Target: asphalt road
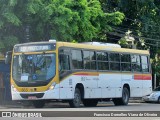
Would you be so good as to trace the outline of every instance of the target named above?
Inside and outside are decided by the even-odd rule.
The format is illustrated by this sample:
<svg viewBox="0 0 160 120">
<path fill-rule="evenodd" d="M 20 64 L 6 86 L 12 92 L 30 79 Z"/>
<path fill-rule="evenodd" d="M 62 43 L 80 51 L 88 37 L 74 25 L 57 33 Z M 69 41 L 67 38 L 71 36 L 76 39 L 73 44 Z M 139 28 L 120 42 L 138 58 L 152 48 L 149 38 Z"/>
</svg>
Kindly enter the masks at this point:
<svg viewBox="0 0 160 120">
<path fill-rule="evenodd" d="M 80 108 L 70 108 L 68 104 L 66 103 L 52 103 L 46 104 L 46 106 L 44 108 L 40 109 L 33 108 L 32 106 L 27 106 L 23 107 L 20 105 L 13 106 L 9 105 L 1 106 L 0 109 L 1 112 L 8 111 L 8 112 L 12 111 L 17 112 L 15 111 L 22 112 L 30 112 L 41 113 L 41 111 L 45 111 L 41 114 L 49 113 L 47 114 L 53 116 L 51 115 L 57 114 L 58 116 L 59 117 L 54 117 L 36 118 L 22 118 L 18 117 L 12 118 L 0 118 L 0 120 L 2 119 L 5 120 L 20 120 L 24 119 L 35 120 L 43 120 L 41 119 L 50 120 L 52 119 L 57 120 L 99 120 L 141 120 L 160 120 L 160 117 L 153 116 L 156 115 L 157 111 L 160 115 L 160 104 L 152 103 L 137 103 L 139 102 L 133 103 L 129 103 L 128 106 L 113 106 L 115 105 L 111 102 L 107 102 L 105 103 L 99 103 L 97 107 L 85 107 L 81 106 Z M 145 111 L 146 114 L 148 114 L 148 116 L 142 116 L 144 117 L 137 116 L 139 117 L 133 116 L 135 117 L 123 116 L 124 115 L 129 113 L 137 115 L 136 114 L 141 112 L 144 113 L 143 111 Z M 111 115 L 111 113 L 115 114 L 121 114 L 121 116 L 114 117 L 110 117 L 106 116 L 100 117 L 97 115 L 102 115 L 103 112 L 105 115 Z M 79 114 L 83 116 L 81 117 L 71 117 L 74 116 L 75 114 Z M 91 117 L 85 117 L 85 115 L 90 115 L 88 114 L 94 115 Z M 78 111 L 77 113 L 74 111 Z M 69 118 L 68 116 L 69 114 Z"/>
</svg>

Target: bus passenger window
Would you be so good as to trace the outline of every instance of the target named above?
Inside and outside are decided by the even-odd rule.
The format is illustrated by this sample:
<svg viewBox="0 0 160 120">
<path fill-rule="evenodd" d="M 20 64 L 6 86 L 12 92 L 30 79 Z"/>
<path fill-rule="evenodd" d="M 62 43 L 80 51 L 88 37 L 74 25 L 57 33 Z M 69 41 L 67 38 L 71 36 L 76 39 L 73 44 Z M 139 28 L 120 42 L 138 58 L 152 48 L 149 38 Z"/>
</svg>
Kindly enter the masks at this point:
<svg viewBox="0 0 160 120">
<path fill-rule="evenodd" d="M 116 71 L 120 71 L 120 57 L 118 53 L 110 53 L 109 56 L 110 60 L 109 58 L 110 62 L 110 70 Z"/>
<path fill-rule="evenodd" d="M 84 67 L 85 69 L 96 70 L 96 55 L 94 51 L 83 51 Z"/>
<path fill-rule="evenodd" d="M 69 57 L 69 55 L 61 54 L 59 56 L 59 62 L 60 66 L 59 64 L 59 70 L 61 71 L 70 70 Z"/>
<path fill-rule="evenodd" d="M 130 54 L 121 54 L 121 70 L 124 71 L 131 71 L 131 59 Z"/>
<path fill-rule="evenodd" d="M 109 70 L 108 57 L 108 53 L 104 52 L 97 52 L 97 58 L 98 70 Z"/>
<path fill-rule="evenodd" d="M 149 70 L 148 57 L 146 56 L 141 56 L 142 69 L 142 72 L 149 72 Z"/>
<path fill-rule="evenodd" d="M 121 70 L 120 69 L 120 64 L 118 63 L 110 62 L 110 70 L 117 71 Z"/>
<path fill-rule="evenodd" d="M 82 58 L 82 54 L 81 50 L 72 50 L 72 65 L 73 69 L 83 69 L 83 63 Z"/>
<path fill-rule="evenodd" d="M 141 67 L 140 60 L 140 56 L 138 55 L 131 55 L 132 69 L 132 71 L 137 72 L 141 72 Z"/>
<path fill-rule="evenodd" d="M 110 53 L 109 55 L 110 61 L 115 62 L 120 62 L 120 58 L 118 53 Z"/>
</svg>

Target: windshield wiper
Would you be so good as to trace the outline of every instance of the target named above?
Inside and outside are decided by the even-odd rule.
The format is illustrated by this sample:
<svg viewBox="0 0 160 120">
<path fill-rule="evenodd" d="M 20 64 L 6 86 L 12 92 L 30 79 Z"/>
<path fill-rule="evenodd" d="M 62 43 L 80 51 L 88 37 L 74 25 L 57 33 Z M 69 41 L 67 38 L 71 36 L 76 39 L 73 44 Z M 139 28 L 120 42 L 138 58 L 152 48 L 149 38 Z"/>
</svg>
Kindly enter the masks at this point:
<svg viewBox="0 0 160 120">
<path fill-rule="evenodd" d="M 43 52 L 41 55 L 39 61 L 37 56 L 36 55 L 37 61 L 35 65 L 37 66 L 39 63 L 40 65 L 40 63 L 44 57 L 44 55 L 47 53 Z"/>
</svg>

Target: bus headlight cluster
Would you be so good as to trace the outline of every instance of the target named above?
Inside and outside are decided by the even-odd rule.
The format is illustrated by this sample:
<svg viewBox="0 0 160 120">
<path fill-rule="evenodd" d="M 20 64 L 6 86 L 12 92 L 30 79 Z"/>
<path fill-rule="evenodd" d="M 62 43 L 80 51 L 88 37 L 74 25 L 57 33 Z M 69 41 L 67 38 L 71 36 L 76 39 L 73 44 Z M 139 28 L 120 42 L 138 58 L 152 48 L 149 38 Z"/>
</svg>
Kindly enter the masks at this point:
<svg viewBox="0 0 160 120">
<path fill-rule="evenodd" d="M 11 90 L 15 92 L 17 92 L 17 89 L 13 86 L 15 85 L 11 85 Z"/>
<path fill-rule="evenodd" d="M 50 85 L 49 90 L 53 90 L 56 85 L 56 82 L 53 82 L 51 86 Z"/>
</svg>

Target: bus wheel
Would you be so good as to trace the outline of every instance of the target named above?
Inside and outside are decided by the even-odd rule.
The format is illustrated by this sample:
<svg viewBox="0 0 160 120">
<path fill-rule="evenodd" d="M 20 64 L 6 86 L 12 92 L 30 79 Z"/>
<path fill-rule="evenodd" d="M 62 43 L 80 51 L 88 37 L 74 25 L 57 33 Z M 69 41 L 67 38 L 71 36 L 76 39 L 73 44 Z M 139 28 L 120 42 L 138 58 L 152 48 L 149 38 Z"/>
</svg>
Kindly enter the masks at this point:
<svg viewBox="0 0 160 120">
<path fill-rule="evenodd" d="M 45 102 L 44 101 L 36 100 L 38 101 L 33 101 L 33 104 L 35 108 L 43 108 L 45 104 Z"/>
<path fill-rule="evenodd" d="M 77 88 L 75 89 L 74 98 L 73 99 L 69 101 L 70 108 L 71 107 L 76 108 L 80 107 L 81 101 L 81 94 L 79 89 Z"/>
<path fill-rule="evenodd" d="M 122 105 L 127 105 L 129 101 L 129 95 L 130 97 L 129 92 L 129 91 L 125 86 L 123 89 L 121 101 L 122 103 Z"/>
<path fill-rule="evenodd" d="M 115 105 L 127 105 L 129 101 L 129 90 L 125 87 L 124 86 L 122 93 L 122 98 L 114 98 L 113 101 Z"/>
<path fill-rule="evenodd" d="M 84 99 L 83 102 L 84 106 L 87 107 L 93 107 L 97 106 L 98 102 L 98 100 L 90 99 Z"/>
</svg>

